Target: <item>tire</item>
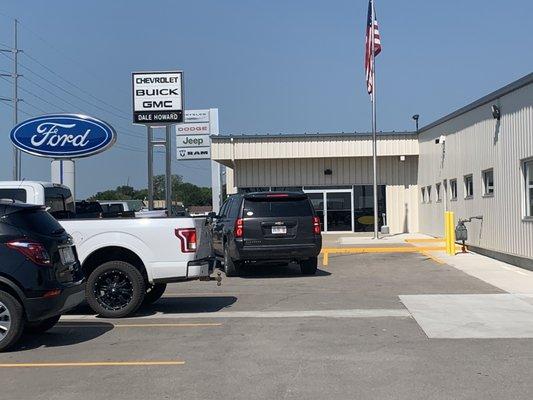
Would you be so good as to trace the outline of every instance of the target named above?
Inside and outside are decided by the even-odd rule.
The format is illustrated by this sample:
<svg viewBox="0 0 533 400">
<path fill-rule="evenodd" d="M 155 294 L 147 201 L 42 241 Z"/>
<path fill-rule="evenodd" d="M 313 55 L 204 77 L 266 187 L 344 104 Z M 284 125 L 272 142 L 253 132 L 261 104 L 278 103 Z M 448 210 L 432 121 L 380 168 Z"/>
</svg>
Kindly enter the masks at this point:
<svg viewBox="0 0 533 400">
<path fill-rule="evenodd" d="M 300 264 L 301 273 L 304 275 L 315 275 L 317 271 L 318 261 L 318 257 L 314 257 L 309 259 L 301 261 Z"/>
<path fill-rule="evenodd" d="M 24 313 L 23 308 L 19 301 L 7 292 L 0 291 L 0 351 L 5 350 L 14 345 L 19 339 L 24 329 Z"/>
<path fill-rule="evenodd" d="M 160 299 L 165 292 L 167 285 L 163 283 L 156 283 L 158 284 L 149 285 L 147 286 L 147 290 L 144 298 L 143 305 L 149 305 L 154 303 Z"/>
<path fill-rule="evenodd" d="M 240 266 L 238 262 L 234 261 L 231 257 L 229 253 L 229 250 L 227 246 L 224 246 L 224 270 L 226 277 L 229 277 L 238 276 L 240 272 Z"/>
<path fill-rule="evenodd" d="M 131 264 L 121 261 L 111 261 L 103 264 L 96 268 L 88 277 L 86 289 L 86 298 L 89 305 L 95 313 L 103 317 L 110 318 L 121 318 L 134 314 L 142 304 L 146 293 L 146 283 L 140 271 Z"/>
<path fill-rule="evenodd" d="M 26 322 L 24 332 L 35 334 L 39 333 L 43 333 L 47 331 L 55 326 L 59 320 L 61 316 L 59 315 L 41 321 L 35 322 Z"/>
</svg>

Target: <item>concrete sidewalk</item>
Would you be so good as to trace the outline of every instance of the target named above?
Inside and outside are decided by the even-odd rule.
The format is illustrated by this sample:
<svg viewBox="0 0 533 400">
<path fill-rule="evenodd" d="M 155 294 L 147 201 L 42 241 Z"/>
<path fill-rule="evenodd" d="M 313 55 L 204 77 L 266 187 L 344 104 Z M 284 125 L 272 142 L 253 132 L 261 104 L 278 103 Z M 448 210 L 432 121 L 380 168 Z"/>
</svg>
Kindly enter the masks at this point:
<svg viewBox="0 0 533 400">
<path fill-rule="evenodd" d="M 323 241 L 323 247 L 333 248 L 342 247 L 371 247 L 408 246 L 412 245 L 405 240 L 430 240 L 435 238 L 428 235 L 416 233 L 415 234 L 407 233 L 409 234 L 386 235 L 381 235 L 379 240 L 374 239 L 371 232 L 367 232 L 363 233 L 328 233 L 322 235 Z"/>
<path fill-rule="evenodd" d="M 453 256 L 440 251 L 436 252 L 431 252 L 432 255 L 459 270 L 512 294 L 533 294 L 533 272 L 478 254 L 472 252 L 464 253 L 459 253 Z"/>
</svg>

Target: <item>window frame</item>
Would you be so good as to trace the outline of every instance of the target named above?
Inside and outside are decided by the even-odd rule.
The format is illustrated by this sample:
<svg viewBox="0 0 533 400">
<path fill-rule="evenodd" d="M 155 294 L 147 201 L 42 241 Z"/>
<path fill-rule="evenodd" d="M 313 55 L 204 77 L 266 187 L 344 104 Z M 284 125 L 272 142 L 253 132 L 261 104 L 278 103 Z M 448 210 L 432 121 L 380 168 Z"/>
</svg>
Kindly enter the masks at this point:
<svg viewBox="0 0 533 400">
<path fill-rule="evenodd" d="M 435 185 L 436 195 L 436 201 L 437 203 L 441 203 L 442 201 L 442 184 L 441 182 L 437 182 Z"/>
<path fill-rule="evenodd" d="M 463 176 L 463 180 L 464 198 L 465 200 L 469 200 L 474 198 L 474 189 L 473 174 L 467 174 Z M 468 190 L 467 179 L 470 178 L 471 182 L 471 189 L 472 189 L 470 194 L 469 195 Z"/>
<path fill-rule="evenodd" d="M 457 201 L 458 197 L 458 193 L 457 178 L 451 178 L 453 179 L 449 179 L 450 193 L 450 201 Z"/>
<path fill-rule="evenodd" d="M 495 187 L 494 173 L 494 169 L 493 168 L 490 168 L 486 169 L 481 172 L 482 182 L 482 197 L 486 198 L 489 197 L 494 197 Z M 488 189 L 491 186 L 487 186 L 487 182 L 486 175 L 488 172 L 492 173 L 492 192 L 489 192 Z"/>
<path fill-rule="evenodd" d="M 528 183 L 533 180 L 533 176 L 530 176 L 530 173 L 533 174 L 533 158 L 529 158 L 522 161 L 523 183 L 524 192 L 523 199 L 524 203 L 523 212 L 523 221 L 533 221 L 533 197 L 531 192 L 533 189 L 533 184 Z"/>
</svg>

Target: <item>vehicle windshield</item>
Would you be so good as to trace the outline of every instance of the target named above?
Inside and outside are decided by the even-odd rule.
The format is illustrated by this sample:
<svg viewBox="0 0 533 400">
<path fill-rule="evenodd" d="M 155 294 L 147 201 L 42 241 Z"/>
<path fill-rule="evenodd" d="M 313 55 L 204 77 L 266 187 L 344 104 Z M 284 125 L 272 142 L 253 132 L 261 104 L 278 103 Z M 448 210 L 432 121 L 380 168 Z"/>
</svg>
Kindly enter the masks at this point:
<svg viewBox="0 0 533 400">
<path fill-rule="evenodd" d="M 272 199 L 246 199 L 244 205 L 243 217 L 294 217 L 311 216 L 313 213 L 310 203 L 308 199 L 293 199 L 276 198 Z"/>
</svg>

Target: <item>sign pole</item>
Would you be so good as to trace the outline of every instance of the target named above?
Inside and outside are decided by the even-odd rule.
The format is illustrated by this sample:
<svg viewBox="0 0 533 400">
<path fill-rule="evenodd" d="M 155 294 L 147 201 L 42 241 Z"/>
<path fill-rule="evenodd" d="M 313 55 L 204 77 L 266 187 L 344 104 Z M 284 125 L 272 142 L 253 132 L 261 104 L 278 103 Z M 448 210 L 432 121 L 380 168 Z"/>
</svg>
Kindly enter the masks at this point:
<svg viewBox="0 0 533 400">
<path fill-rule="evenodd" d="M 172 216 L 172 186 L 171 163 L 172 159 L 171 146 L 171 141 L 172 131 L 173 125 L 166 125 L 165 130 L 166 128 L 166 138 L 165 145 L 166 153 L 165 151 L 166 159 L 166 201 L 167 215 L 168 217 Z"/>
<path fill-rule="evenodd" d="M 151 126 L 147 126 L 147 165 L 148 171 L 147 169 L 148 185 L 148 206 L 149 210 L 153 210 L 154 206 L 154 196 L 153 173 L 153 129 Z"/>
</svg>

